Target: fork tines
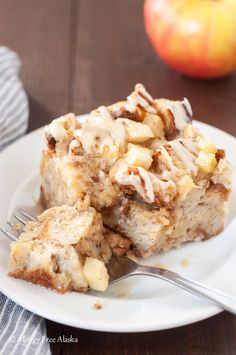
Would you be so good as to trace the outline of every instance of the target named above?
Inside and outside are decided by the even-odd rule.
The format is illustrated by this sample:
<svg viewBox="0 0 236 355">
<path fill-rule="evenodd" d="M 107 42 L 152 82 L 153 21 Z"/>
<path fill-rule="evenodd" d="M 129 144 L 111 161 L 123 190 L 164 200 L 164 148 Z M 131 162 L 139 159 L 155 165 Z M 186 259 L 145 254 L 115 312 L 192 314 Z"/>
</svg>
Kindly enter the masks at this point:
<svg viewBox="0 0 236 355">
<path fill-rule="evenodd" d="M 16 213 L 13 214 L 13 216 L 17 221 L 21 223 L 21 227 L 19 229 L 19 224 L 18 226 L 14 223 L 12 221 L 8 221 L 7 224 L 10 226 L 11 230 L 12 231 L 8 231 L 6 228 L 0 227 L 0 229 L 4 235 L 8 237 L 10 240 L 15 241 L 16 241 L 19 236 L 22 229 L 25 224 L 30 221 L 34 221 L 37 219 L 36 218 L 24 210 L 22 209 L 18 209 Z"/>
<path fill-rule="evenodd" d="M 22 213 L 20 214 L 22 215 L 27 219 L 32 221 L 36 221 L 36 217 L 34 217 L 34 216 L 30 214 L 26 211 L 20 208 L 19 207 L 18 212 Z"/>
<path fill-rule="evenodd" d="M 17 236 L 11 232 L 10 232 L 4 228 L 2 227 L 0 227 L 0 229 L 4 235 L 6 235 L 11 241 L 15 241 L 17 240 Z"/>
</svg>

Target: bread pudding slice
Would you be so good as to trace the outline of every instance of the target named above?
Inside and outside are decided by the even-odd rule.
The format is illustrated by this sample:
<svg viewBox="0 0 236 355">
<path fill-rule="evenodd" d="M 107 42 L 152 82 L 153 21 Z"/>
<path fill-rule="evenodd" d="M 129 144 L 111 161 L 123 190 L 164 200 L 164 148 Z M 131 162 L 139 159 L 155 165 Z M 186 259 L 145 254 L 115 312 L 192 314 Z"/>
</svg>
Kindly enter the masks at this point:
<svg viewBox="0 0 236 355">
<path fill-rule="evenodd" d="M 56 290 L 62 293 L 66 291 L 71 290 L 82 292 L 86 292 L 89 287 L 103 292 L 108 287 L 108 276 L 105 264 L 110 260 L 111 252 L 109 246 L 104 237 L 104 231 L 101 216 L 95 209 L 87 205 L 88 202 L 79 202 L 74 206 L 69 206 L 65 205 L 48 209 L 37 218 L 37 221 L 28 222 L 24 228 L 18 240 L 11 243 L 10 264 L 10 276 L 27 280 Z"/>
<path fill-rule="evenodd" d="M 225 158 L 224 149 L 219 149 L 192 125 L 192 110 L 187 98 L 180 101 L 173 101 L 165 99 L 153 99 L 142 84 L 137 84 L 134 90 L 125 100 L 107 107 L 102 106 L 92 112 L 86 122 L 80 123 L 72 113 L 53 121 L 45 130 L 47 147 L 43 153 L 41 164 L 41 200 L 45 207 L 57 206 L 64 204 L 72 205 L 86 194 L 90 196 L 92 206 L 101 213 L 105 226 L 130 239 L 130 248 L 140 256 L 147 257 L 159 251 L 179 246 L 184 242 L 209 238 L 223 230 L 227 201 L 230 189 L 232 169 L 230 164 Z"/>
</svg>

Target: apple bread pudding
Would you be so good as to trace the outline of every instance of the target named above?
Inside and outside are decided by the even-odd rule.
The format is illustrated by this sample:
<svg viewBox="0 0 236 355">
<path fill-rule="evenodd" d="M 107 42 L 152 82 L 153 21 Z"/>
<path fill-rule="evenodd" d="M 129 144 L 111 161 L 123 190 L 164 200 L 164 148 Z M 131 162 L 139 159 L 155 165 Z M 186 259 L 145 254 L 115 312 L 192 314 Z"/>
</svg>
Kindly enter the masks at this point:
<svg viewBox="0 0 236 355">
<path fill-rule="evenodd" d="M 9 275 L 14 277 L 19 278 L 54 289 L 61 293 L 70 290 L 85 292 L 90 288 L 99 291 L 104 291 L 108 285 L 108 273 L 105 265 L 111 257 L 111 252 L 119 255 L 123 255 L 130 249 L 130 241 L 116 234 L 110 232 L 104 229 L 101 216 L 94 208 L 90 206 L 89 197 L 85 196 L 85 201 L 77 201 L 74 206 L 65 205 L 51 208 L 47 210 L 38 217 L 36 221 L 28 222 L 24 228 L 18 240 L 11 243 L 10 264 L 10 271 Z"/>
<path fill-rule="evenodd" d="M 230 189 L 232 170 L 230 163 L 225 159 L 225 151 L 217 147 L 192 125 L 192 111 L 189 101 L 185 98 L 181 101 L 173 101 L 165 99 L 153 99 L 142 84 L 137 84 L 134 90 L 125 100 L 106 107 L 102 106 L 91 112 L 87 119 L 82 122 L 71 113 L 54 120 L 44 129 L 47 148 L 43 151 L 40 170 L 41 174 L 41 202 L 47 210 L 39 217 L 37 222 L 31 222 L 26 228 L 18 241 L 12 244 L 11 253 L 11 275 L 24 278 L 62 291 L 69 290 L 86 291 L 88 287 L 104 290 L 107 286 L 106 264 L 112 253 L 123 255 L 134 253 L 138 256 L 147 257 L 157 252 L 179 246 L 188 241 L 198 241 L 210 238 L 223 230 L 228 197 Z M 103 275 L 102 287 L 97 280 L 99 273 Z"/>
<path fill-rule="evenodd" d="M 140 256 L 146 257 L 161 250 L 167 250 L 172 247 L 176 247 L 187 241 L 207 239 L 223 230 L 226 205 L 230 189 L 231 177 L 231 166 L 225 158 L 224 149 L 219 149 L 191 124 L 192 110 L 187 98 L 180 101 L 173 101 L 165 99 L 153 99 L 142 84 L 137 84 L 134 91 L 125 100 L 107 107 L 102 106 L 91 112 L 90 116 L 81 124 L 73 114 L 68 114 L 53 121 L 46 128 L 45 133 L 47 148 L 43 153 L 41 165 L 41 199 L 44 206 L 48 207 L 66 204 L 72 205 L 86 194 L 90 195 L 92 207 L 101 212 L 105 226 L 129 238 L 131 242 L 131 248 Z"/>
</svg>

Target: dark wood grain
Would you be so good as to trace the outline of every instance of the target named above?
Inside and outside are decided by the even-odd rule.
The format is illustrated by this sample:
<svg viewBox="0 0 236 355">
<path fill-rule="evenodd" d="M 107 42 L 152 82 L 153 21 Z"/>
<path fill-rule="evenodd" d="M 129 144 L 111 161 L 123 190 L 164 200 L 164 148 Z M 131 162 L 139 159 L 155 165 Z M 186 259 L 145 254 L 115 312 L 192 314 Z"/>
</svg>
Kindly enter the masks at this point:
<svg viewBox="0 0 236 355">
<path fill-rule="evenodd" d="M 105 0 L 37 0 L 0 0 L 0 43 L 11 47 L 18 52 L 22 60 L 22 78 L 30 100 L 30 130 L 41 126 L 53 118 L 69 111 L 84 113 L 99 105 L 106 104 L 121 99 L 129 93 L 136 82 L 143 82 L 153 95 L 174 98 L 188 97 L 192 104 L 196 119 L 207 122 L 236 135 L 236 75 L 216 81 L 197 81 L 185 78 L 167 68 L 155 55 L 145 35 L 142 16 L 142 0 L 121 0 L 117 1 Z M 80 354 L 127 355 L 131 354 L 142 355 L 186 355 L 236 355 L 236 317 L 225 313 L 192 325 L 164 331 L 135 334 L 120 334 L 95 332 L 67 327 L 47 320 L 48 336 L 53 338 L 61 335 L 77 337 L 79 342 L 74 344 L 54 343 L 52 347 L 53 354 L 59 355 Z"/>
<path fill-rule="evenodd" d="M 56 117 L 62 113 L 69 110 L 70 80 L 70 72 L 71 44 L 73 39 L 71 35 L 71 24 L 72 0 L 41 0 L 37 1 L 25 0 L 18 1 L 14 0 L 0 0 L 0 43 L 10 47 L 18 52 L 22 60 L 22 77 L 30 102 L 30 130 L 34 129 L 48 122 L 52 117 Z"/>
</svg>

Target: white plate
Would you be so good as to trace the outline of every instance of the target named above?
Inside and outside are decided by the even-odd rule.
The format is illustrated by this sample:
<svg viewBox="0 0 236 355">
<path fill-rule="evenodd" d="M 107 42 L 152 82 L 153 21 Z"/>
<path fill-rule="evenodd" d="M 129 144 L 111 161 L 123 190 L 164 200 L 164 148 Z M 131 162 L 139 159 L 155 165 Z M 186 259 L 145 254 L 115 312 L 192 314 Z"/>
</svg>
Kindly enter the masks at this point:
<svg viewBox="0 0 236 355">
<path fill-rule="evenodd" d="M 48 319 L 71 326 L 93 330 L 119 332 L 134 332 L 166 329 L 195 322 L 219 313 L 220 309 L 210 303 L 166 283 L 152 278 L 135 276 L 110 287 L 108 291 L 102 294 L 94 293 L 89 294 L 69 293 L 61 295 L 42 287 L 31 284 L 24 281 L 8 277 L 9 241 L 1 235 L 0 242 L 0 290 L 13 300 L 27 309 Z M 236 286 L 235 279 L 236 259 L 235 246 L 236 234 L 235 205 L 233 206 L 236 194 L 236 180 L 234 179 L 233 189 L 225 231 L 216 237 L 204 242 L 195 242 L 187 244 L 181 248 L 157 255 L 142 262 L 151 265 L 164 265 L 185 275 L 201 281 L 205 284 L 213 286 L 236 297 Z M 21 206 L 30 211 L 38 213 L 40 209 L 37 203 L 39 192 L 39 179 L 38 172 L 41 150 L 43 146 L 42 129 L 39 129 L 19 140 L 4 151 L 0 156 L 0 222 L 2 226 L 14 209 Z M 194 124 L 220 147 L 226 148 L 228 158 L 234 165 L 236 148 L 236 139 L 226 133 L 208 125 L 198 122 Z M 102 310 L 96 310 L 93 306 L 97 301 L 102 304 Z"/>
</svg>

